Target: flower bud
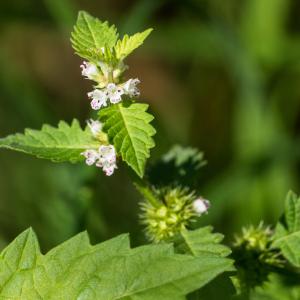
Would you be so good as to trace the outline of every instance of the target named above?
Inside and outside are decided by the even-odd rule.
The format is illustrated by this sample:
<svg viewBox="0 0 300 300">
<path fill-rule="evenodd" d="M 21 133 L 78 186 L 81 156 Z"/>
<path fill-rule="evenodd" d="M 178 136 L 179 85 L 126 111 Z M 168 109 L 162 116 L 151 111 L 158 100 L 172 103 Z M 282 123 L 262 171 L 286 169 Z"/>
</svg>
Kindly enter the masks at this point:
<svg viewBox="0 0 300 300">
<path fill-rule="evenodd" d="M 207 200 L 201 197 L 194 201 L 192 205 L 194 210 L 197 214 L 201 215 L 207 212 L 210 207 L 210 202 Z"/>
</svg>

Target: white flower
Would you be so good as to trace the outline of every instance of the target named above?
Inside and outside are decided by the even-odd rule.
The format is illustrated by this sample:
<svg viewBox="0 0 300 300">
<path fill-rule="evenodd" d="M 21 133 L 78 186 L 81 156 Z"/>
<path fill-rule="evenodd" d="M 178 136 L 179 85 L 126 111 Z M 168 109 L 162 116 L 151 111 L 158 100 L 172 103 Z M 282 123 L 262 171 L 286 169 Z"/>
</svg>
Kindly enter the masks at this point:
<svg viewBox="0 0 300 300">
<path fill-rule="evenodd" d="M 194 210 L 197 214 L 202 215 L 203 213 L 207 213 L 208 210 L 210 206 L 210 202 L 207 200 L 201 197 L 197 198 L 192 204 Z"/>
<path fill-rule="evenodd" d="M 114 172 L 115 168 L 117 168 L 116 164 L 108 164 L 104 166 L 103 167 L 103 171 L 105 172 L 106 176 L 111 176 Z"/>
<path fill-rule="evenodd" d="M 107 176 L 111 176 L 114 172 L 114 171 L 117 167 L 116 162 L 116 154 L 115 149 L 113 145 L 109 145 L 107 146 L 101 145 L 98 150 L 99 151 L 93 150 L 87 150 L 80 154 L 86 157 L 86 164 L 90 166 L 94 164 L 98 167 L 102 169 Z M 96 122 L 98 121 L 93 121 Z"/>
<path fill-rule="evenodd" d="M 84 61 L 82 65 L 80 65 L 80 66 L 82 70 L 82 75 L 89 79 L 93 80 L 94 79 L 99 75 L 99 71 L 96 65 L 92 63 Z"/>
<path fill-rule="evenodd" d="M 101 70 L 101 73 L 102 71 L 104 77 L 107 78 L 109 73 L 111 69 L 107 64 L 101 61 L 98 62 L 100 63 L 98 63 Z M 107 86 L 106 85 L 105 83 L 103 87 Z"/>
<path fill-rule="evenodd" d="M 121 98 L 124 93 L 123 89 L 119 86 L 113 83 L 109 83 L 106 88 L 106 95 L 109 99 L 112 104 L 114 104 L 118 103 L 122 100 Z"/>
<path fill-rule="evenodd" d="M 103 145 L 99 147 L 99 155 L 100 157 L 99 161 L 108 162 L 111 164 L 115 163 L 116 161 L 116 154 L 115 149 L 113 145 L 105 146 Z"/>
<path fill-rule="evenodd" d="M 99 153 L 95 150 L 87 150 L 81 153 L 81 155 L 83 155 L 86 159 L 86 164 L 90 166 L 94 164 L 99 158 Z"/>
<path fill-rule="evenodd" d="M 131 97 L 138 97 L 140 94 L 139 89 L 138 91 L 137 84 L 141 83 L 140 82 L 140 80 L 136 78 L 137 79 L 130 79 L 127 81 L 125 83 L 123 87 L 124 91 L 124 93 L 130 96 Z"/>
<path fill-rule="evenodd" d="M 103 125 L 100 121 L 91 119 L 89 119 L 88 121 L 87 119 L 87 124 L 89 127 L 92 133 L 95 137 L 101 132 Z"/>
<path fill-rule="evenodd" d="M 95 90 L 89 93 L 88 92 L 88 97 L 92 99 L 91 104 L 92 109 L 97 110 L 103 107 L 107 106 L 107 95 L 102 91 L 98 89 L 95 89 Z"/>
<path fill-rule="evenodd" d="M 114 168 L 115 170 L 117 168 L 116 161 L 116 154 L 114 146 L 111 145 L 107 146 L 103 146 L 103 145 L 99 147 L 99 158 L 97 163 L 96 166 L 101 167 L 107 176 L 111 176 L 114 172 Z"/>
</svg>

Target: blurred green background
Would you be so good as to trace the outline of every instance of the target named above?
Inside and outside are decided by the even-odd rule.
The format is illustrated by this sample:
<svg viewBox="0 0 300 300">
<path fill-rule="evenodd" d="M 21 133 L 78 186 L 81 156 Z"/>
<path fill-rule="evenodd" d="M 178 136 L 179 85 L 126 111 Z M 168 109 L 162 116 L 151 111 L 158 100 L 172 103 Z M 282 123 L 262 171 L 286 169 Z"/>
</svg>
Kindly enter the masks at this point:
<svg viewBox="0 0 300 300">
<path fill-rule="evenodd" d="M 197 185 L 199 192 L 213 203 L 210 214 L 202 219 L 203 224 L 211 223 L 217 230 L 230 236 L 242 226 L 263 220 L 271 224 L 281 213 L 285 195 L 289 189 L 300 192 L 300 2 L 295 0 L 137 0 L 84 0 L 3 0 L 0 4 L 0 137 L 19 131 L 25 127 L 40 128 L 44 122 L 54 125 L 61 119 L 69 121 L 76 116 L 83 125 L 90 113 L 89 104 L 86 93 L 91 90 L 91 84 L 80 75 L 80 59 L 74 55 L 68 40 L 78 11 L 83 9 L 102 19 L 116 24 L 121 33 L 132 33 L 151 27 L 155 29 L 143 47 L 136 51 L 127 61 L 130 67 L 128 77 L 141 78 L 142 99 L 149 103 L 156 118 L 155 125 L 158 132 L 156 138 L 157 146 L 152 152 L 152 159 L 157 158 L 175 144 L 189 145 L 203 150 L 208 163 L 201 171 L 200 179 Z M 113 177 L 107 178 L 98 170 L 81 165 L 56 164 L 9 151 L 0 151 L 0 246 L 3 246 L 25 228 L 32 226 L 37 233 L 44 251 L 85 229 L 90 233 L 92 242 L 97 242 L 123 232 L 131 232 L 135 245 L 143 240 L 137 214 L 139 196 L 132 186 L 125 168 L 120 167 Z"/>
</svg>

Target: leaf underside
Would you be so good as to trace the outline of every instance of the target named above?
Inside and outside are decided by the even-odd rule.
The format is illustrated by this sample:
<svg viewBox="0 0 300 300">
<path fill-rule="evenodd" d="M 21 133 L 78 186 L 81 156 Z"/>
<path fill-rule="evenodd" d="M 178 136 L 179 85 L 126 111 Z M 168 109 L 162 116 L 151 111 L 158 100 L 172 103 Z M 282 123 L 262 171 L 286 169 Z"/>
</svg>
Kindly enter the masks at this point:
<svg viewBox="0 0 300 300">
<path fill-rule="evenodd" d="M 55 162 L 70 162 L 75 163 L 83 160 L 83 157 L 80 153 L 87 149 L 95 149 L 99 146 L 99 142 L 94 139 L 89 129 L 87 127 L 84 131 L 78 122 L 75 118 L 70 126 L 63 121 L 60 121 L 57 128 L 49 125 L 43 125 L 42 130 L 25 129 L 24 134 L 17 134 L 8 136 L 0 139 L 0 148 L 4 148 L 26 153 L 27 154 L 33 155 L 39 158 L 48 159 Z"/>
<path fill-rule="evenodd" d="M 143 177 L 147 158 L 150 156 L 150 149 L 154 147 L 155 145 L 153 138 L 156 132 L 152 125 L 149 124 L 154 118 L 151 114 L 147 113 L 148 104 L 134 103 L 122 103 L 117 105 L 113 105 L 107 108 L 100 110 L 99 115 L 100 119 L 104 124 L 103 130 L 107 133 L 110 140 L 115 147 L 118 153 L 127 164 L 141 177 Z"/>
<path fill-rule="evenodd" d="M 201 287 L 231 266 L 231 260 L 213 255 L 207 255 L 196 257 L 174 253 L 173 246 L 168 244 L 160 245 L 149 245 L 130 249 L 128 235 L 121 235 L 115 238 L 94 246 L 90 245 L 87 233 L 82 233 L 76 236 L 52 250 L 45 255 L 40 254 L 38 242 L 34 232 L 30 229 L 17 237 L 0 255 L 0 299 L 101 299 L 105 300 L 128 299 L 148 300 L 153 299 L 164 300 L 185 299 L 185 295 Z"/>
</svg>

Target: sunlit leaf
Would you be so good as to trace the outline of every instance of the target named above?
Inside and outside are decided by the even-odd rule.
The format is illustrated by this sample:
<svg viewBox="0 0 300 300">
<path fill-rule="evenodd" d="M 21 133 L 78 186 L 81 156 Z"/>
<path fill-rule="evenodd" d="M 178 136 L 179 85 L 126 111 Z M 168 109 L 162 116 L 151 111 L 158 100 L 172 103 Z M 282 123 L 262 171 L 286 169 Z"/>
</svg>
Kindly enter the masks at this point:
<svg viewBox="0 0 300 300">
<path fill-rule="evenodd" d="M 150 150 L 155 144 L 152 137 L 156 132 L 152 125 L 149 123 L 155 118 L 147 112 L 148 106 L 147 104 L 135 103 L 122 103 L 117 105 L 113 105 L 107 108 L 99 110 L 99 116 L 104 125 L 103 130 L 107 133 L 109 138 L 124 161 L 141 177 L 143 176 L 147 158 L 150 156 Z"/>
<path fill-rule="evenodd" d="M 53 249 L 45 255 L 40 254 L 38 242 L 33 231 L 29 229 L 16 238 L 0 255 L 0 298 L 7 299 L 101 299 L 105 300 L 128 299 L 155 299 L 164 300 L 183 299 L 186 294 L 201 287 L 231 266 L 232 261 L 225 258 L 207 255 L 196 257 L 188 255 L 175 254 L 172 245 L 151 245 L 130 249 L 128 235 L 122 235 L 95 246 L 91 246 L 86 233 L 82 233 Z"/>
<path fill-rule="evenodd" d="M 84 131 L 80 126 L 79 122 L 75 118 L 70 126 L 63 121 L 60 121 L 57 128 L 47 125 L 43 125 L 42 130 L 25 129 L 24 135 L 19 133 L 0 139 L 0 148 L 4 148 L 26 153 L 41 158 L 48 159 L 55 162 L 64 162 L 66 161 L 73 162 L 83 161 L 83 156 L 79 154 L 88 149 L 96 149 L 100 143 L 95 139 L 93 137 L 89 129 L 87 127 Z"/>
<path fill-rule="evenodd" d="M 152 30 L 151 28 L 139 33 L 137 33 L 131 36 L 125 35 L 120 41 L 119 39 L 117 43 L 115 46 L 116 55 L 118 59 L 123 59 L 127 56 L 137 48 L 142 45 L 144 41 L 148 36 L 151 32 Z"/>
<path fill-rule="evenodd" d="M 103 50 L 106 46 L 109 49 L 113 47 L 117 40 L 118 36 L 117 31 L 114 25 L 109 26 L 108 22 L 103 22 L 84 11 L 79 11 L 78 17 L 74 30 L 71 35 L 71 39 L 72 45 L 77 54 L 82 57 L 88 60 L 94 60 L 97 56 L 102 57 L 103 55 Z"/>
</svg>

